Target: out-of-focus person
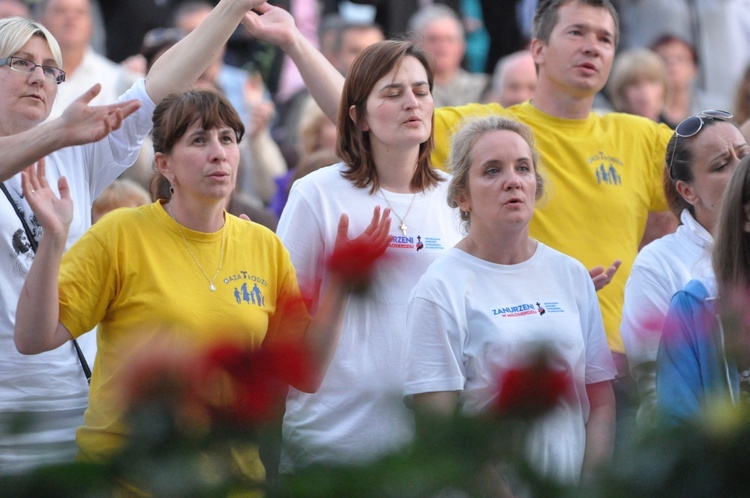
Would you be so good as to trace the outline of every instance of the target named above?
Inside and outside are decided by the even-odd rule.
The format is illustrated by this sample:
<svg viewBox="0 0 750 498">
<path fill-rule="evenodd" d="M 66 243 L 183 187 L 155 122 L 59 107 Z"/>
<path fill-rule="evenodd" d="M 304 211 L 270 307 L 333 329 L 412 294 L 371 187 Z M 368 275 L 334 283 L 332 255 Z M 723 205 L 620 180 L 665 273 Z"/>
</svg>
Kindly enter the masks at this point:
<svg viewBox="0 0 750 498">
<path fill-rule="evenodd" d="M 435 86 L 433 90 L 433 98 L 437 107 L 452 106 L 482 102 L 489 83 L 489 77 L 483 73 L 470 73 L 461 67 L 466 49 L 465 32 L 460 18 L 454 10 L 444 5 L 430 5 L 419 10 L 409 21 L 409 29 L 416 34 L 415 41 L 434 57 L 435 75 Z"/>
<path fill-rule="evenodd" d="M 0 0 L 0 18 L 13 17 L 15 16 L 20 17 L 29 17 L 30 13 L 28 6 L 20 0 Z"/>
<path fill-rule="evenodd" d="M 101 217 L 109 212 L 122 207 L 137 207 L 149 203 L 151 199 L 147 190 L 137 183 L 128 179 L 116 179 L 102 191 L 102 193 L 92 202 L 92 224 L 97 222 Z"/>
<path fill-rule="evenodd" d="M 606 89 L 610 100 L 616 111 L 629 113 L 645 117 L 656 122 L 663 122 L 663 112 L 666 101 L 668 89 L 668 83 L 666 69 L 662 59 L 654 52 L 645 48 L 636 48 L 621 52 L 616 56 Z"/>
<path fill-rule="evenodd" d="M 522 50 L 508 55 L 499 60 L 495 67 L 492 78 L 491 89 L 485 102 L 496 102 L 505 108 L 524 102 L 532 98 L 536 87 L 537 75 L 533 57 L 529 50 Z"/>
<path fill-rule="evenodd" d="M 746 68 L 743 74 L 743 77 L 737 89 L 734 107 L 734 115 L 738 123 L 743 124 L 748 120 L 750 120 L 750 63 Z"/>
</svg>

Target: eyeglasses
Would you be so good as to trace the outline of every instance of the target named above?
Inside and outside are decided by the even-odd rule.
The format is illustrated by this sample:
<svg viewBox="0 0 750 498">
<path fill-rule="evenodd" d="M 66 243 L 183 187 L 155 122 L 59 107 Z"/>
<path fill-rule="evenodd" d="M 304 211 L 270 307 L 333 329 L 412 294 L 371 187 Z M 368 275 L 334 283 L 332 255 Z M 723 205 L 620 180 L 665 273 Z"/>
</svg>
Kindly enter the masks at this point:
<svg viewBox="0 0 750 498">
<path fill-rule="evenodd" d="M 33 73 L 36 68 L 40 66 L 45 77 L 59 84 L 65 81 L 65 72 L 61 69 L 54 66 L 37 64 L 27 59 L 13 56 L 0 59 L 0 66 L 6 65 L 12 70 L 23 73 Z"/>
<path fill-rule="evenodd" d="M 680 122 L 675 129 L 675 142 L 673 148 L 673 152 L 668 165 L 668 170 L 671 180 L 675 180 L 672 167 L 677 146 L 676 138 L 689 138 L 698 134 L 706 122 L 716 120 L 725 121 L 730 120 L 734 117 L 730 112 L 719 110 L 704 110 L 695 115 L 689 117 Z"/>
</svg>

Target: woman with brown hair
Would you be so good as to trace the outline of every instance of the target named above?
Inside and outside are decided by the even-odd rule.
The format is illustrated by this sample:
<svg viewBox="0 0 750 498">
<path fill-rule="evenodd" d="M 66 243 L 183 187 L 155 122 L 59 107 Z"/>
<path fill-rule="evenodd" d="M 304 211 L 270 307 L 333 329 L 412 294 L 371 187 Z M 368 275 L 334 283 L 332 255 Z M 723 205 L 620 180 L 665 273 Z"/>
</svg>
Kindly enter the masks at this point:
<svg viewBox="0 0 750 498">
<path fill-rule="evenodd" d="M 395 227 L 393 240 L 365 295 L 349 298 L 341 340 L 320 390 L 313 395 L 292 390 L 288 397 L 283 428 L 282 473 L 315 463 L 361 464 L 400 448 L 412 440 L 413 418 L 401 401 L 404 370 L 404 351 L 409 331 L 405 329 L 408 296 L 415 283 L 432 261 L 460 239 L 457 213 L 445 204 L 447 176 L 431 167 L 433 104 L 432 97 L 433 71 L 425 53 L 411 42 L 385 41 L 366 48 L 355 61 L 347 76 L 339 108 L 337 154 L 343 162 L 313 172 L 294 183 L 277 231 L 291 255 L 303 295 L 313 311 L 320 305 L 320 297 L 331 284 L 331 276 L 323 264 L 334 247 L 337 219 L 343 211 L 352 214 L 354 228 L 360 227 L 356 219 L 377 207 L 390 208 Z"/>
<path fill-rule="evenodd" d="M 293 267 L 281 242 L 270 230 L 228 214 L 224 209 L 235 185 L 244 125 L 225 97 L 211 91 L 192 91 L 167 97 L 154 109 L 153 134 L 156 167 L 171 196 L 138 208 L 117 210 L 98 222 L 63 257 L 62 252 L 73 212 L 65 179 L 59 181 L 59 200 L 46 181 L 43 167 L 23 173 L 24 192 L 45 230 L 18 306 L 15 334 L 16 347 L 26 355 L 54 349 L 98 325 L 99 349 L 92 375 L 88 410 L 77 436 L 80 459 L 98 462 L 106 460 L 121 447 L 127 437 L 122 406 L 116 402 L 117 372 L 123 361 L 123 353 L 139 345 L 177 338 L 179 347 L 205 346 L 221 340 L 252 348 L 280 340 L 301 341 L 309 350 L 316 374 L 297 389 L 316 390 L 335 348 L 349 284 L 335 276 L 312 322 L 301 299 Z M 369 256 L 381 255 L 390 241 L 388 213 L 376 211 L 357 242 L 372 247 Z M 335 250 L 345 250 L 349 247 L 347 215 L 341 214 L 337 223 Z"/>
</svg>

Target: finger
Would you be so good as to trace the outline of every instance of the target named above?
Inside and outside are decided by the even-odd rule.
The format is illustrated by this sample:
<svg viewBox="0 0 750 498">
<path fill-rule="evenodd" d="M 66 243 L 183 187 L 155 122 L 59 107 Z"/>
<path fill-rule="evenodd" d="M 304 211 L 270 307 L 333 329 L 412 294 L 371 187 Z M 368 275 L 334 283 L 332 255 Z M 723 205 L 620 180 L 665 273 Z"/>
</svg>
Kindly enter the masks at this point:
<svg viewBox="0 0 750 498">
<path fill-rule="evenodd" d="M 97 83 L 86 91 L 85 93 L 80 96 L 77 100 L 86 104 L 87 104 L 100 93 L 101 89 L 101 85 Z"/>
<path fill-rule="evenodd" d="M 65 176 L 61 176 L 58 181 L 58 188 L 60 196 L 60 199 L 70 199 L 70 191 L 68 182 Z"/>
<path fill-rule="evenodd" d="M 368 236 L 372 236 L 378 229 L 380 221 L 380 206 L 376 206 L 373 211 L 373 214 L 370 222 L 366 228 L 363 232 L 362 235 Z"/>
<path fill-rule="evenodd" d="M 239 215 L 239 218 L 246 221 L 252 221 L 250 217 L 244 213 Z"/>
<path fill-rule="evenodd" d="M 116 104 L 118 110 L 121 114 L 123 119 L 124 119 L 133 113 L 140 108 L 142 103 L 138 100 L 131 100 L 129 101 L 123 102 Z"/>
<path fill-rule="evenodd" d="M 344 239 L 348 238 L 349 218 L 347 214 L 343 213 L 339 220 L 337 232 L 337 239 Z"/>
<path fill-rule="evenodd" d="M 46 164 L 44 158 L 43 158 L 36 162 L 34 169 L 34 174 L 31 175 L 31 183 L 32 191 L 37 190 L 48 187 L 48 183 L 46 177 Z"/>
<path fill-rule="evenodd" d="M 263 2 L 263 3 L 255 7 L 249 11 L 260 15 L 264 14 L 273 8 L 272 7 L 272 6 L 266 2 Z"/>
<path fill-rule="evenodd" d="M 592 279 L 604 273 L 604 268 L 601 266 L 597 266 L 588 270 L 589 274 Z"/>
<path fill-rule="evenodd" d="M 609 279 L 612 279 L 618 270 L 621 264 L 621 260 L 617 260 L 607 269 L 605 273 L 606 273 Z"/>
</svg>

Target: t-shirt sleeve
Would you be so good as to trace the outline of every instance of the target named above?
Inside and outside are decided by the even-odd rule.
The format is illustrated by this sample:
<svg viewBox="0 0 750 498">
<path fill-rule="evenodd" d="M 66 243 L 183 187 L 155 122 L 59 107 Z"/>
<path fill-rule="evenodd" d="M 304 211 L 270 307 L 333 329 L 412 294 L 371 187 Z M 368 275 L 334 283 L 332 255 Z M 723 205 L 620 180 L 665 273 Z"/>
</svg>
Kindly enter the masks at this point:
<svg viewBox="0 0 750 498">
<path fill-rule="evenodd" d="M 116 293 L 118 268 L 115 258 L 116 249 L 107 245 L 104 240 L 97 237 L 97 230 L 91 229 L 85 234 L 64 254 L 60 270 L 59 287 L 60 321 L 75 338 L 94 328 L 104 317 L 108 307 Z"/>
<path fill-rule="evenodd" d="M 404 396 L 428 392 L 463 391 L 466 379 L 466 375 L 463 363 L 462 335 L 459 331 L 459 326 L 453 314 L 432 300 L 412 294 L 407 315 L 407 330 L 409 335 L 406 364 L 406 376 L 404 390 Z"/>
<path fill-rule="evenodd" d="M 269 320 L 268 330 L 264 342 L 300 342 L 307 331 L 311 319 L 299 288 L 295 272 L 286 250 L 279 243 L 278 252 L 280 273 L 276 304 L 275 309 Z"/>
<path fill-rule="evenodd" d="M 486 116 L 492 114 L 505 114 L 503 108 L 497 104 L 468 104 L 468 105 L 457 107 L 442 107 L 435 110 L 434 117 L 434 137 L 435 147 L 431 157 L 433 166 L 444 171 L 449 171 L 450 166 L 448 162 L 450 150 L 450 144 L 452 135 L 458 130 L 458 127 L 463 120 L 472 117 Z"/>
<path fill-rule="evenodd" d="M 321 208 L 308 200 L 302 192 L 298 181 L 291 190 L 288 200 L 278 224 L 277 233 L 289 253 L 299 286 L 305 301 L 314 314 L 320 295 L 325 263 L 325 237 L 320 220 Z"/>
<path fill-rule="evenodd" d="M 585 383 L 590 384 L 611 380 L 615 378 L 617 371 L 607 341 L 600 307 L 592 280 L 584 268 L 580 266 L 581 276 L 581 285 L 584 291 L 580 307 L 581 326 L 584 334 L 586 360 Z"/>
<path fill-rule="evenodd" d="M 650 187 L 650 199 L 651 197 L 650 211 L 665 211 L 669 210 L 666 200 L 663 187 L 664 173 L 666 165 L 666 161 L 665 157 L 667 145 L 674 132 L 666 124 L 657 124 L 654 129 L 654 137 L 653 154 L 648 176 L 652 179 L 649 183 Z"/>
</svg>

